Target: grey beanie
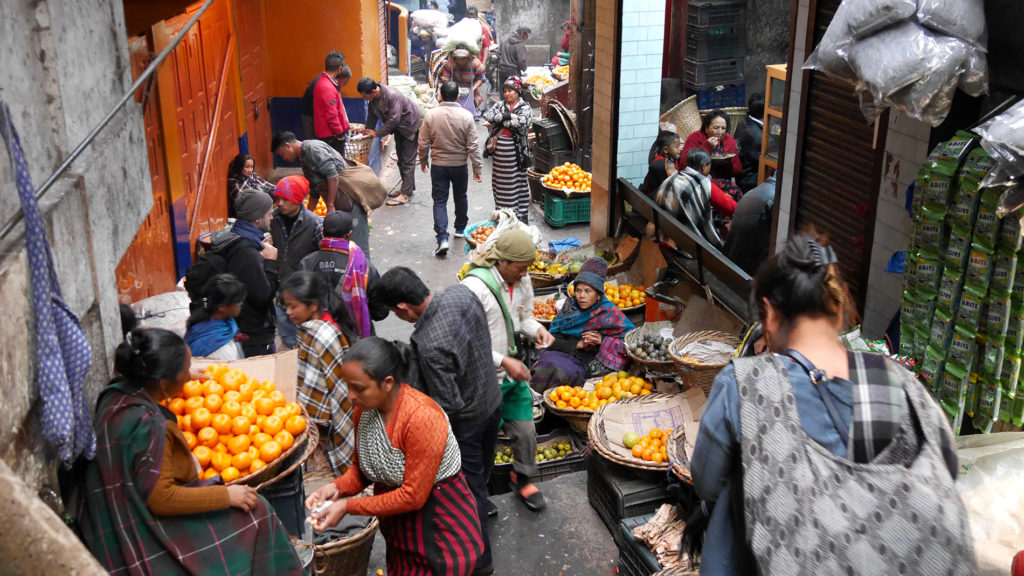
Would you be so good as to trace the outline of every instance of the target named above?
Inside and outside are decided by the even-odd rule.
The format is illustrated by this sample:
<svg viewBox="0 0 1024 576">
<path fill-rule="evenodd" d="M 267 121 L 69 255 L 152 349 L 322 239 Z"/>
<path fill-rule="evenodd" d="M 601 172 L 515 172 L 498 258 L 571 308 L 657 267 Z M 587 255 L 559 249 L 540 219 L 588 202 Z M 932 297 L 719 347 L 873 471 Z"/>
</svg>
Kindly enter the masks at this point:
<svg viewBox="0 0 1024 576">
<path fill-rule="evenodd" d="M 247 191 L 243 190 L 234 200 L 235 212 L 238 220 L 247 221 L 254 221 L 264 216 L 271 208 L 273 204 L 273 199 L 267 194 L 261 191 Z"/>
</svg>

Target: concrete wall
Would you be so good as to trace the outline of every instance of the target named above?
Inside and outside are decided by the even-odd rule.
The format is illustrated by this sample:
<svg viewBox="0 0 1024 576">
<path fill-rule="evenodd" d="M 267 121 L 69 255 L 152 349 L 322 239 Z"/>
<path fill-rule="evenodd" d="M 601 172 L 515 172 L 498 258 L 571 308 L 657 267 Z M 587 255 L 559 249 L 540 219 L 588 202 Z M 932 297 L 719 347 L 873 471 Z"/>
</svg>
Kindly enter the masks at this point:
<svg viewBox="0 0 1024 576">
<path fill-rule="evenodd" d="M 792 9 L 792 0 L 746 0 L 746 37 L 747 49 L 744 64 L 744 74 L 746 96 L 756 93 L 765 93 L 765 85 L 766 79 L 765 66 L 771 64 L 785 64 L 788 56 Z"/>
<path fill-rule="evenodd" d="M 494 0 L 493 5 L 499 38 L 509 37 L 519 25 L 525 25 L 532 29 L 528 42 L 528 65 L 542 65 L 550 62 L 551 57 L 559 50 L 559 44 L 564 36 L 559 27 L 570 17 L 570 0 Z M 627 4 L 637 1 L 630 0 Z M 531 50 L 531 46 L 538 47 Z M 546 47 L 546 51 L 539 47 Z"/>
<path fill-rule="evenodd" d="M 626 178 L 635 185 L 641 184 L 647 172 L 649 150 L 657 135 L 661 105 L 663 44 L 665 29 L 665 4 L 663 0 L 634 0 L 624 4 L 622 15 L 618 123 L 619 127 L 617 159 L 619 177 Z"/>
<path fill-rule="evenodd" d="M 132 84 L 121 0 L 7 0 L 0 4 L 0 76 L 14 81 L 0 83 L 0 99 L 9 105 L 35 185 L 39 185 Z M 47 220 L 58 276 L 70 307 L 80 317 L 94 352 L 86 389 L 90 407 L 110 376 L 113 350 L 121 339 L 114 269 L 151 207 L 152 199 L 140 105 L 132 101 L 45 197 L 41 205 Z M 6 338 L 0 358 L 0 457 L 32 494 L 43 488 L 56 489 L 54 451 L 43 442 L 39 427 L 39 401 L 35 383 L 34 334 L 23 227 L 19 224 L 9 236 L 0 239 L 0 306 L 4 311 L 4 333 L 21 337 Z M 32 548 L 38 552 L 48 536 L 74 538 L 70 531 L 55 535 L 33 529 L 40 521 L 29 512 L 25 515 L 5 515 L 8 520 L 0 531 L 4 540 L 34 533 Z M 0 146 L 0 225 L 10 221 L 20 206 L 6 151 Z M 15 559 L 5 558 L 5 572 L 30 573 L 46 569 L 44 561 L 31 568 Z"/>
</svg>

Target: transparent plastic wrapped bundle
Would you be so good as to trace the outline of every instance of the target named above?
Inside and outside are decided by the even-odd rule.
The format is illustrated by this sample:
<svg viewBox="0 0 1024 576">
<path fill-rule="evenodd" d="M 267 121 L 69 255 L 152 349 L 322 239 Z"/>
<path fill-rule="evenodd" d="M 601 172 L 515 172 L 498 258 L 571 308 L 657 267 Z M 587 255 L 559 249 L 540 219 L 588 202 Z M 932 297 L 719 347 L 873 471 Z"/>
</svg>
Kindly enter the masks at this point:
<svg viewBox="0 0 1024 576">
<path fill-rule="evenodd" d="M 435 28 L 445 28 L 448 23 L 448 16 L 438 10 L 426 9 L 421 9 L 411 12 L 410 17 L 414 24 L 424 28 L 434 29 Z"/>
<path fill-rule="evenodd" d="M 857 77 L 848 63 L 846 51 L 855 38 L 849 31 L 848 20 L 851 2 L 843 2 L 837 9 L 831 22 L 816 48 L 807 59 L 802 68 L 808 70 L 816 70 L 835 80 L 856 83 Z"/>
<path fill-rule="evenodd" d="M 938 32 L 965 40 L 972 43 L 983 43 L 986 27 L 983 0 L 919 0 L 916 14 L 919 22 L 923 25 Z"/>
<path fill-rule="evenodd" d="M 1024 173 L 1024 99 L 1001 114 L 979 126 L 976 131 L 982 138 L 982 145 L 989 154 L 998 161 L 1003 171 L 1011 176 L 1018 176 Z"/>
<path fill-rule="evenodd" d="M 846 17 L 847 25 L 850 34 L 857 38 L 862 38 L 913 16 L 918 9 L 918 2 L 914 0 L 857 0 L 843 2 L 843 6 L 847 6 L 848 13 Z"/>
<path fill-rule="evenodd" d="M 893 107 L 904 111 L 910 116 L 928 123 L 936 127 L 944 121 L 952 105 L 952 101 L 956 91 L 961 73 L 971 50 L 967 44 L 956 38 L 945 36 L 940 36 L 931 39 L 936 48 L 935 57 L 929 59 L 925 76 L 907 87 L 892 95 L 890 102 Z"/>
<path fill-rule="evenodd" d="M 982 48 L 976 46 L 972 46 L 968 57 L 965 61 L 963 73 L 961 73 L 959 86 L 962 91 L 971 96 L 976 97 L 989 93 L 988 66 L 987 55 Z"/>
<path fill-rule="evenodd" d="M 871 93 L 876 103 L 880 103 L 898 91 L 922 79 L 927 73 L 934 58 L 944 58 L 943 54 L 936 54 L 939 48 L 934 36 L 915 22 L 907 21 L 887 28 L 876 34 L 853 43 L 847 50 L 850 65 L 858 77 L 860 86 Z"/>
</svg>

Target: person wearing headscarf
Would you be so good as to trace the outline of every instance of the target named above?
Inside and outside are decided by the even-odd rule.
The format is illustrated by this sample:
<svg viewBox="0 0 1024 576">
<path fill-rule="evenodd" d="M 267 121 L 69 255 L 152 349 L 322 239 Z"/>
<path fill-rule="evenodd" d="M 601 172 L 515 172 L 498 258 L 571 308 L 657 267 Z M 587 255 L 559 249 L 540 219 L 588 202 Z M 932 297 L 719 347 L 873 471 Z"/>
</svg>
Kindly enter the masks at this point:
<svg viewBox="0 0 1024 576">
<path fill-rule="evenodd" d="M 608 265 L 602 258 L 590 258 L 583 265 L 574 282 L 573 296 L 566 300 L 551 324 L 550 330 L 555 342 L 542 352 L 533 369 L 531 384 L 536 390 L 544 390 L 563 385 L 573 386 L 582 385 L 586 378 L 624 369 L 629 362 L 623 338 L 634 326 L 618 307 L 604 296 L 604 286 Z"/>
<path fill-rule="evenodd" d="M 526 176 L 526 171 L 532 164 L 528 143 L 528 133 L 532 120 L 532 110 L 522 97 L 522 85 L 518 77 L 511 77 L 503 84 L 503 100 L 495 104 L 484 114 L 484 118 L 493 126 L 489 137 L 497 137 L 496 148 L 492 151 L 485 151 L 484 156 L 493 155 L 492 187 L 496 209 L 507 208 L 513 209 L 521 222 L 528 223 L 530 198 L 529 186 Z"/>
<path fill-rule="evenodd" d="M 492 358 L 503 397 L 502 408 L 503 430 L 511 439 L 514 460 L 511 481 L 514 491 L 530 510 L 539 511 L 545 507 L 543 495 L 531 481 L 539 472 L 535 461 L 536 431 L 533 420 L 532 395 L 528 382 L 531 378 L 530 371 L 517 356 L 523 351 L 516 346 L 515 333 L 521 331 L 541 349 L 554 344 L 554 338 L 533 316 L 533 289 L 527 273 L 536 256 L 536 246 L 530 235 L 518 228 L 502 232 L 488 251 L 474 258 L 462 283 L 472 291 L 484 308 L 491 336 Z"/>
</svg>

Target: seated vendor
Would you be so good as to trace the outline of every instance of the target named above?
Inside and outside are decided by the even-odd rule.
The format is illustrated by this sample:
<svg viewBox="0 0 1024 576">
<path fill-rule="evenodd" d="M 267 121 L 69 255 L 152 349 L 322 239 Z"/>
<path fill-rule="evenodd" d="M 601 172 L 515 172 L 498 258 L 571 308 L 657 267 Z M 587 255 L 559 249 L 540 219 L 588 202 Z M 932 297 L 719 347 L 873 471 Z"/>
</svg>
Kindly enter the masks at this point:
<svg viewBox="0 0 1024 576">
<path fill-rule="evenodd" d="M 644 181 L 639 190 L 653 199 L 661 184 L 671 175 L 677 171 L 682 147 L 682 143 L 678 134 L 668 131 L 660 131 L 653 148 L 654 156 L 649 165 L 649 169 Z"/>
<path fill-rule="evenodd" d="M 190 376 L 191 353 L 183 339 L 170 331 L 151 328 L 131 330 L 115 352 L 115 369 L 119 375 L 100 395 L 96 412 L 96 456 L 85 469 L 76 516 L 83 541 L 103 567 L 111 573 L 300 575 L 303 571 L 285 530 L 268 502 L 249 486 L 215 484 L 220 478 L 199 482 L 199 467 L 172 412 L 158 403 L 180 393 Z"/>
<path fill-rule="evenodd" d="M 601 258 L 590 258 L 583 265 L 574 282 L 574 293 L 564 304 L 552 322 L 550 332 L 556 341 L 542 352 L 532 371 L 531 385 L 539 391 L 563 385 L 575 386 L 580 385 L 588 378 L 624 369 L 629 361 L 623 338 L 634 326 L 618 307 L 604 296 L 604 285 L 608 264 Z"/>
<path fill-rule="evenodd" d="M 707 152 L 701 149 L 693 149 L 687 153 L 687 165 L 684 170 L 673 175 L 658 189 L 655 201 L 678 220 L 703 236 L 708 243 L 721 250 L 723 243 L 714 223 L 713 205 L 722 213 L 731 215 L 735 209 L 735 201 L 726 202 L 727 195 L 720 191 L 716 192 L 712 182 L 706 175 L 709 168 L 710 158 Z"/>
<path fill-rule="evenodd" d="M 729 121 L 728 114 L 722 110 L 716 109 L 706 114 L 702 119 L 702 124 L 700 129 L 690 134 L 686 139 L 683 146 L 683 155 L 694 149 L 702 149 L 709 153 L 714 161 L 714 165 L 711 171 L 711 176 L 717 185 L 737 201 L 743 194 L 732 179 L 741 177 L 743 170 L 736 141 L 729 131 Z"/>
</svg>

